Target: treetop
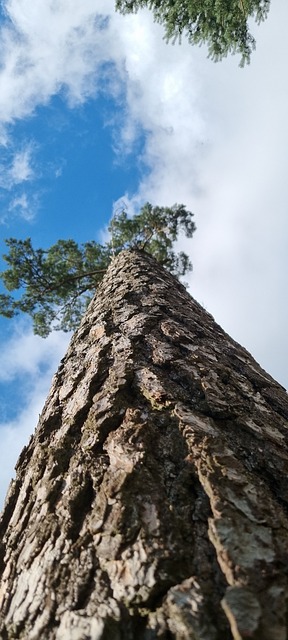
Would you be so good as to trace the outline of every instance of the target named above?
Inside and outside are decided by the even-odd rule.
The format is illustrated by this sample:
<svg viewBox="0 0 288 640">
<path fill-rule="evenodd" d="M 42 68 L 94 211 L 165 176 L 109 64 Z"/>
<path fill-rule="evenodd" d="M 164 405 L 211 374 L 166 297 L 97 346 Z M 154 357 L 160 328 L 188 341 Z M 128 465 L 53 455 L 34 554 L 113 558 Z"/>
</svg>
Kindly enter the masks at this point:
<svg viewBox="0 0 288 640">
<path fill-rule="evenodd" d="M 144 251 L 153 256 L 176 277 L 180 277 L 193 268 L 188 255 L 181 251 L 177 253 L 174 249 L 174 244 L 180 233 L 184 233 L 187 237 L 191 237 L 196 229 L 192 214 L 183 204 L 170 207 L 153 206 L 147 202 L 132 219 L 124 210 L 114 216 L 108 228 L 112 238 L 103 245 L 93 240 L 79 244 L 73 239 L 60 239 L 48 249 L 35 249 L 30 238 L 23 240 L 11 238 L 5 240 L 8 251 L 3 257 L 9 267 L 0 274 L 0 278 L 7 292 L 0 294 L 0 314 L 8 318 L 12 318 L 22 312 L 27 313 L 32 318 L 34 332 L 45 338 L 52 329 L 68 331 L 75 329 L 93 296 L 109 265 L 112 257 L 124 249 L 136 249 Z"/>
</svg>

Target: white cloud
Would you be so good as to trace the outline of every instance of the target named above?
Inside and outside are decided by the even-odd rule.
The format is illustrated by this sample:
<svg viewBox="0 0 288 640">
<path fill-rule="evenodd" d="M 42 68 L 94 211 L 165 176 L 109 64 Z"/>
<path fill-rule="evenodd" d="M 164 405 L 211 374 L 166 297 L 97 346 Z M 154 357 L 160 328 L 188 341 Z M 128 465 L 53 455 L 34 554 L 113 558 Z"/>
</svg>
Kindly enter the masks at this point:
<svg viewBox="0 0 288 640">
<path fill-rule="evenodd" d="M 61 166 L 62 167 L 57 167 L 55 170 L 55 178 L 57 178 L 61 177 L 61 176 L 63 172 L 63 167 Z"/>
<path fill-rule="evenodd" d="M 63 353 L 64 346 L 68 344 L 69 336 L 60 332 L 52 332 L 46 340 L 33 334 L 29 323 L 24 321 L 17 321 L 14 330 L 12 337 L 7 341 L 1 345 L 1 360 L 0 381 L 7 380 L 11 380 L 20 375 L 38 377 L 43 364 L 49 367 L 54 366 L 58 363 L 59 355 Z"/>
<path fill-rule="evenodd" d="M 1 343 L 1 361 L 0 382 L 13 382 L 21 381 L 23 399 L 22 408 L 13 420 L 0 422 L 1 443 L 0 454 L 0 508 L 6 494 L 9 481 L 14 474 L 13 469 L 22 448 L 28 441 L 29 437 L 34 431 L 51 383 L 51 379 L 57 368 L 60 360 L 66 351 L 69 339 L 69 335 L 58 332 L 51 333 L 48 338 L 44 340 L 32 334 L 30 326 L 25 321 L 15 322 L 13 334 L 10 339 Z"/>
<path fill-rule="evenodd" d="M 28 199 L 27 194 L 22 192 L 22 196 L 16 197 L 10 202 L 9 209 L 11 211 L 17 210 L 18 212 L 20 209 L 20 216 L 25 219 L 29 221 L 30 220 L 35 216 L 31 215 Z"/>
<path fill-rule="evenodd" d="M 0 147 L 4 148 L 8 146 L 9 142 L 9 137 L 7 129 L 0 121 Z"/>
<path fill-rule="evenodd" d="M 6 0 L 4 4 L 6 19 L 2 21 L 0 32 L 0 145 L 5 151 L 0 168 L 0 188 L 12 191 L 21 183 L 30 181 L 38 177 L 33 164 L 33 146 L 30 142 L 21 149 L 15 150 L 12 125 L 17 120 L 32 116 L 38 106 L 48 104 L 53 95 L 60 94 L 66 98 L 71 107 L 82 102 L 96 93 L 103 64 L 111 59 L 106 40 L 105 20 L 101 16 L 101 11 L 114 7 L 113 0 L 104 3 L 87 0 L 82 4 L 75 0 L 38 0 L 32 3 L 26 0 Z M 7 223 L 9 210 L 27 220 L 32 220 L 37 210 L 37 195 L 29 200 L 29 206 L 25 204 L 25 195 L 16 192 L 0 221 Z"/>
<path fill-rule="evenodd" d="M 0 187 L 3 189 L 10 190 L 21 183 L 33 180 L 35 176 L 33 165 L 33 145 L 30 141 L 20 150 L 11 149 L 9 153 L 6 154 L 6 159 L 0 166 Z"/>
<path fill-rule="evenodd" d="M 10 174 L 12 184 L 17 184 L 32 179 L 34 175 L 34 172 L 31 166 L 31 155 L 32 151 L 30 145 L 28 147 L 19 152 L 15 154 L 12 165 L 10 169 Z"/>
<path fill-rule="evenodd" d="M 7 211 L 0 220 L 1 223 L 3 224 L 7 223 L 12 214 L 16 215 L 21 218 L 27 222 L 30 222 L 34 220 L 39 208 L 39 194 L 35 192 L 31 194 L 27 194 L 26 192 L 22 192 L 20 196 L 15 196 L 10 202 Z"/>
<path fill-rule="evenodd" d="M 22 145 L 22 149 L 15 149 L 11 139 L 9 146 L 7 142 L 5 153 L 2 154 L 2 162 L 0 165 L 0 188 L 2 191 L 2 197 L 6 197 L 7 203 L 2 212 L 0 218 L 0 224 L 8 225 L 11 216 L 17 216 L 29 222 L 33 220 L 38 210 L 39 204 L 39 196 L 36 190 L 29 194 L 22 188 L 23 182 L 30 186 L 32 181 L 36 178 L 35 168 L 35 164 L 33 156 L 35 149 L 35 144 L 31 141 Z"/>
<path fill-rule="evenodd" d="M 102 44 L 105 37 L 105 28 L 99 29 L 101 2 L 95 6 L 95 0 L 88 0 L 84 3 L 80 3 L 76 0 L 66 0 L 55 3 L 54 0 L 39 0 L 33 3 L 26 0 L 6 0 L 5 5 L 7 20 L 0 33 L 1 53 L 0 86 L 0 122 L 5 123 L 12 122 L 16 119 L 30 115 L 39 104 L 46 104 L 55 93 L 64 92 L 71 103 L 83 102 L 87 97 L 94 94 L 97 83 L 96 73 L 99 65 L 103 62 L 103 53 Z M 109 51 L 107 50 L 106 60 L 110 59 Z M 105 3 L 109 11 L 109 0 Z"/>
</svg>

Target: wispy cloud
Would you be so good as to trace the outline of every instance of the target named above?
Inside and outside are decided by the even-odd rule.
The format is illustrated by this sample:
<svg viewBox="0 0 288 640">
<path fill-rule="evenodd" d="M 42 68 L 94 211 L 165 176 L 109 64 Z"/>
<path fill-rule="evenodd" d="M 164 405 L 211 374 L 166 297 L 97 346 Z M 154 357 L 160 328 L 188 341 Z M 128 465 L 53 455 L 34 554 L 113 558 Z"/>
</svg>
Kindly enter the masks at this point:
<svg viewBox="0 0 288 640">
<path fill-rule="evenodd" d="M 37 172 L 34 158 L 35 144 L 30 141 L 24 145 L 20 149 L 9 148 L 2 155 L 2 162 L 0 165 L 0 188 L 6 204 L 0 217 L 0 224 L 8 224 L 12 216 L 17 216 L 29 222 L 33 220 L 38 210 L 39 204 L 39 195 L 36 189 L 31 190 L 31 186 L 37 177 Z M 29 184 L 29 192 L 23 187 Z"/>
<path fill-rule="evenodd" d="M 56 366 L 59 361 L 59 354 L 62 354 L 69 341 L 69 335 L 58 332 L 52 332 L 45 341 L 40 337 L 33 334 L 29 321 L 19 320 L 14 323 L 14 330 L 10 339 L 1 344 L 1 360 L 0 381 L 11 381 L 24 374 L 31 378 L 31 384 L 35 382 L 43 368 L 43 366 L 48 370 Z"/>
<path fill-rule="evenodd" d="M 33 193 L 31 197 L 27 193 L 23 192 L 22 194 L 13 198 L 10 203 L 8 209 L 6 216 L 3 216 L 2 223 L 7 221 L 8 215 L 11 216 L 11 213 L 19 217 L 28 222 L 34 220 L 39 208 L 39 202 L 38 193 Z"/>
<path fill-rule="evenodd" d="M 31 160 L 32 150 L 30 145 L 21 151 L 16 153 L 13 159 L 12 165 L 9 172 L 10 177 L 12 184 L 18 184 L 25 181 L 30 180 L 34 177 L 34 172 L 31 165 Z"/>
<path fill-rule="evenodd" d="M 34 169 L 32 164 L 33 160 L 33 144 L 29 141 L 19 150 L 10 149 L 8 153 L 5 154 L 5 159 L 0 166 L 0 187 L 3 189 L 10 190 L 14 187 L 24 182 L 31 181 L 35 176 Z"/>
</svg>

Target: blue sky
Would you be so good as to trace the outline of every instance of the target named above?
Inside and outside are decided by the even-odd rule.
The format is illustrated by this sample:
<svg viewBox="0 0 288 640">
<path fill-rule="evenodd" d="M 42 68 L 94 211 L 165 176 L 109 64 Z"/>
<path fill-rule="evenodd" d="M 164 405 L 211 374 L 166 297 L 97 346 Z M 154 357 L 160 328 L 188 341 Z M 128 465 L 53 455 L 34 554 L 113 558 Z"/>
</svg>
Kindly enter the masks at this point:
<svg viewBox="0 0 288 640">
<path fill-rule="evenodd" d="M 139 173 L 143 175 L 144 167 L 138 169 L 135 154 L 141 152 L 142 136 L 137 137 L 132 152 L 125 154 L 125 161 L 114 154 L 113 128 L 104 123 L 113 116 L 116 107 L 115 102 L 102 96 L 92 99 L 69 110 L 63 98 L 55 96 L 47 106 L 36 109 L 35 114 L 16 123 L 13 129 L 13 146 L 3 153 L 6 171 L 11 176 L 11 167 L 14 162 L 14 184 L 10 185 L 12 178 L 6 178 L 6 185 L 1 188 L 1 253 L 5 252 L 4 239 L 11 236 L 21 238 L 31 237 L 35 247 L 48 247 L 60 238 L 76 238 L 79 243 L 92 239 L 101 241 L 103 232 L 111 217 L 113 205 L 123 194 L 123 185 L 132 194 L 137 188 Z M 16 384 L 15 371 L 9 382 L 5 381 L 1 390 L 2 420 L 8 421 L 15 418 L 25 398 L 27 387 L 25 379 Z M 1 343 L 8 341 L 18 324 L 0 316 Z M 40 375 L 45 375 L 46 365 L 40 360 L 38 366 Z M 6 263 L 2 258 L 1 269 L 5 269 Z"/>
<path fill-rule="evenodd" d="M 32 237 L 35 246 L 48 246 L 59 239 L 72 237 L 79 241 L 102 238 L 114 208 L 123 200 L 133 212 L 147 199 L 156 205 L 182 202 L 195 213 L 197 232 L 192 240 L 181 240 L 179 246 L 191 255 L 195 270 L 189 278 L 190 291 L 228 332 L 252 353 L 259 363 L 287 388 L 288 384 L 287 365 L 287 211 L 288 85 L 286 68 L 288 53 L 286 30 L 288 15 L 287 0 L 272 0 L 269 18 L 259 27 L 252 26 L 258 45 L 249 67 L 240 70 L 236 56 L 215 64 L 206 58 L 205 48 L 193 48 L 184 41 L 181 46 L 164 44 L 162 27 L 154 24 L 149 10 L 126 18 L 114 13 L 114 0 L 87 0 L 83 5 L 76 0 L 3 0 L 0 6 L 0 254 L 5 251 L 5 237 Z M 0 375 L 0 500 L 4 497 L 18 454 L 34 429 L 55 371 L 67 347 L 69 335 L 52 333 L 47 340 L 34 336 L 28 318 L 20 317 L 12 321 L 0 319 L 1 370 Z"/>
<path fill-rule="evenodd" d="M 7 150 L 3 149 L 3 173 L 2 188 L 0 193 L 1 239 L 9 233 L 25 237 L 29 234 L 35 238 L 35 242 L 50 244 L 60 237 L 76 237 L 83 241 L 98 235 L 99 229 L 110 220 L 113 203 L 123 195 L 123 184 L 127 191 L 133 193 L 137 188 L 141 164 L 137 160 L 137 153 L 141 154 L 142 140 L 141 133 L 133 146 L 133 152 L 126 153 L 124 159 L 114 153 L 114 128 L 108 124 L 119 104 L 108 97 L 99 96 L 71 109 L 67 107 L 64 97 L 53 96 L 47 106 L 37 108 L 34 114 L 15 123 L 13 127 L 13 143 Z M 82 218 L 79 225 L 79 213 Z"/>
</svg>

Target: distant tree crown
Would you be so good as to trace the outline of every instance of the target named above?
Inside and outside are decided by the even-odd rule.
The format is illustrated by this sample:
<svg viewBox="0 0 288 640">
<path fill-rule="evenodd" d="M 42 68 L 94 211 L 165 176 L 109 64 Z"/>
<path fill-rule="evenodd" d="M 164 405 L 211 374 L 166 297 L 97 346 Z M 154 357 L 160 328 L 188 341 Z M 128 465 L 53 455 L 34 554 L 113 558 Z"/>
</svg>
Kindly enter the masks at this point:
<svg viewBox="0 0 288 640">
<path fill-rule="evenodd" d="M 0 314 L 10 319 L 20 312 L 26 313 L 32 317 L 34 332 L 45 338 L 53 328 L 68 331 L 75 329 L 93 296 L 98 285 L 107 269 L 112 257 L 125 248 L 143 250 L 155 257 L 161 264 L 178 278 L 193 268 L 188 255 L 181 251 L 175 254 L 173 246 L 180 232 L 184 232 L 187 237 L 191 237 L 196 229 L 192 213 L 183 205 L 175 205 L 171 207 L 153 207 L 150 203 L 146 203 L 138 214 L 130 218 L 125 210 L 114 216 L 109 226 L 111 240 L 102 245 L 94 241 L 78 244 L 73 240 L 60 240 L 48 249 L 34 249 L 30 238 L 19 240 L 12 238 L 5 240 L 9 252 L 2 257 L 10 267 L 0 274 L 0 278 L 8 292 L 16 292 L 15 296 L 5 293 L 0 295 Z"/>
</svg>

